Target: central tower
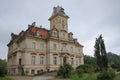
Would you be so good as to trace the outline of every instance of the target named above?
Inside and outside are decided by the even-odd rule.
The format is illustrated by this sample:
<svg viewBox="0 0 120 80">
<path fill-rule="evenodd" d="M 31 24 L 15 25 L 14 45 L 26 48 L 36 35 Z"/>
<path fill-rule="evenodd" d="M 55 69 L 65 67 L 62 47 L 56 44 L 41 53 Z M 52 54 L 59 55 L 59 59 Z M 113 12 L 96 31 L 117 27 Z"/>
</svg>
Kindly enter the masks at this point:
<svg viewBox="0 0 120 80">
<path fill-rule="evenodd" d="M 55 29 L 59 30 L 58 31 L 59 38 L 66 39 L 67 39 L 68 35 L 68 21 L 69 15 L 68 17 L 64 11 L 64 8 L 63 8 L 59 6 L 55 7 L 53 7 L 53 11 L 52 15 L 49 19 L 50 23 L 50 30 Z"/>
</svg>

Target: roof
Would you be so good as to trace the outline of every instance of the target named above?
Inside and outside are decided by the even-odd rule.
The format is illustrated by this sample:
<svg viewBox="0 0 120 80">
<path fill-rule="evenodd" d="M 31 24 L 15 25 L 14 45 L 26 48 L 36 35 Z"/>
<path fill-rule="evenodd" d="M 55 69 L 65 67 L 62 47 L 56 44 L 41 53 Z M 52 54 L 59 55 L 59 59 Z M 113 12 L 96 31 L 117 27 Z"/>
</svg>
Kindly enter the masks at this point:
<svg viewBox="0 0 120 80">
<path fill-rule="evenodd" d="M 63 8 L 59 6 L 55 7 L 53 7 L 53 11 L 52 15 L 49 19 L 49 20 L 56 16 L 57 14 L 58 16 L 58 14 L 67 18 L 69 18 L 68 14 L 67 16 L 65 12 L 64 13 L 64 8 Z"/>
<path fill-rule="evenodd" d="M 13 43 L 18 41 L 25 36 L 27 36 L 36 37 L 36 36 L 42 39 L 47 39 L 47 38 L 49 35 L 49 30 L 46 29 L 41 27 L 36 27 L 34 23 L 34 26 L 33 24 L 31 25 L 27 25 L 29 26 L 27 30 L 23 31 L 22 31 L 18 34 L 11 33 L 11 39 L 7 46 L 8 46 Z"/>
</svg>

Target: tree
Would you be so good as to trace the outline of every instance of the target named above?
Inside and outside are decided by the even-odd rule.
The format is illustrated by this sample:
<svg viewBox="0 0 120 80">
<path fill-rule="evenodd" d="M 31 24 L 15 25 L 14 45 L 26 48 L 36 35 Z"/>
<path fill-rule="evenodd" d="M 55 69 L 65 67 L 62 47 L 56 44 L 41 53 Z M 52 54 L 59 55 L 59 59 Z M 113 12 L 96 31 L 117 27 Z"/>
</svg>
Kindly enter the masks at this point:
<svg viewBox="0 0 120 80">
<path fill-rule="evenodd" d="M 108 65 L 109 65 L 114 69 L 120 70 L 120 56 L 111 52 L 108 52 L 107 55 L 108 61 Z"/>
<path fill-rule="evenodd" d="M 107 55 L 105 46 L 104 41 L 102 38 L 102 35 L 101 35 L 97 38 L 96 39 L 95 44 L 94 49 L 95 47 L 95 51 L 94 55 L 96 59 L 96 62 L 100 70 L 104 69 L 107 70 L 108 64 Z"/>
</svg>

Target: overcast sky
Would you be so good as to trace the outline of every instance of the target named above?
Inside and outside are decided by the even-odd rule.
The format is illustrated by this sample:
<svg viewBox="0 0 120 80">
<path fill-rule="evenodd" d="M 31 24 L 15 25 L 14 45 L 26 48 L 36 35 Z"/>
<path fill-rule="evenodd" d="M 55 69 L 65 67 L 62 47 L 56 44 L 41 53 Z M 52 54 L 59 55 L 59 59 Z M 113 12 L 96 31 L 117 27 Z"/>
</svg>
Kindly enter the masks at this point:
<svg viewBox="0 0 120 80">
<path fill-rule="evenodd" d="M 78 38 L 78 40 L 83 46 L 84 44 L 84 54 L 87 54 L 93 56 L 94 54 L 94 49 L 95 39 L 101 34 L 102 34 L 105 42 L 106 50 L 108 52 L 112 52 L 116 54 L 120 55 L 120 0 L 0 0 L 0 45 L 0 58 L 5 59 L 7 58 L 7 55 L 8 49 L 6 45 L 9 43 L 11 36 L 10 37 L 11 32 L 18 34 L 21 30 L 25 30 L 28 28 L 28 24 L 30 24 L 35 21 L 37 23 L 37 27 L 38 26 L 42 25 L 45 28 L 49 29 L 50 27 L 50 25 L 48 19 L 51 15 L 52 13 L 53 7 L 58 5 L 62 6 L 65 10 L 66 14 L 70 17 L 68 22 L 69 32 L 73 32 L 75 38 Z"/>
</svg>

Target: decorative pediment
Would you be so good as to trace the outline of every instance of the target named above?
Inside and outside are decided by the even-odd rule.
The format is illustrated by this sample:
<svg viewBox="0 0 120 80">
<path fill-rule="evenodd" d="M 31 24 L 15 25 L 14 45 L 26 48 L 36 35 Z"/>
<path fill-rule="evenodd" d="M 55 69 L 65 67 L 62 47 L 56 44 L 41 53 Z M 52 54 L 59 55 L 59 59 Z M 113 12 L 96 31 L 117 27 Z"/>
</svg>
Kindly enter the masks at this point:
<svg viewBox="0 0 120 80">
<path fill-rule="evenodd" d="M 44 56 L 46 55 L 43 53 L 38 54 Z"/>
<path fill-rule="evenodd" d="M 32 51 L 31 55 L 37 55 L 37 53 L 33 52 Z"/>
</svg>

